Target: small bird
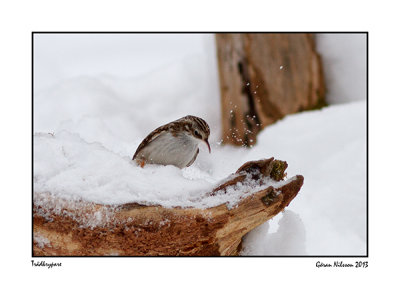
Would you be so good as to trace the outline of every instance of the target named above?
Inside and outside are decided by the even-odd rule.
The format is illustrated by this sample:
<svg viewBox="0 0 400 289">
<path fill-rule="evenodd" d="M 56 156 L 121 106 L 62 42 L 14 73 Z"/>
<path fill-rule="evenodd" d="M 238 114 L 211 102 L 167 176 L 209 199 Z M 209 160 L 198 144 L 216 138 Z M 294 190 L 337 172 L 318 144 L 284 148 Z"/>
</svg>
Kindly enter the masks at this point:
<svg viewBox="0 0 400 289">
<path fill-rule="evenodd" d="M 208 140 L 210 130 L 208 125 L 204 119 L 194 116 L 188 115 L 157 128 L 153 131 L 141 142 L 132 158 L 134 160 L 142 167 L 146 164 L 152 164 L 173 165 L 179 167 L 179 168 L 188 167 L 193 164 L 199 152 L 198 144 L 205 141 L 211 154 L 211 149 Z"/>
</svg>

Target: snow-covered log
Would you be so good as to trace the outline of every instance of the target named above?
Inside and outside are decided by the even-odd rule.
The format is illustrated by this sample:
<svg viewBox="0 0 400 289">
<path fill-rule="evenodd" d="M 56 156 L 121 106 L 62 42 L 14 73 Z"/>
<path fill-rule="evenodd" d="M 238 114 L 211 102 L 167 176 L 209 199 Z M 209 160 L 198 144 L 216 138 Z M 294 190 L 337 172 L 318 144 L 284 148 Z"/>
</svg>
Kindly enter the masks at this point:
<svg viewBox="0 0 400 289">
<path fill-rule="evenodd" d="M 57 199 L 48 194 L 46 202 L 34 203 L 34 241 L 33 248 L 34 256 L 46 256 L 55 255 L 59 256 L 120 255 L 138 256 L 147 255 L 205 256 L 228 255 L 236 255 L 240 252 L 242 236 L 282 211 L 298 193 L 303 183 L 303 177 L 299 175 L 284 180 L 287 162 L 271 159 L 247 162 L 207 195 L 211 197 L 229 193 L 233 190 L 242 190 L 245 197 L 233 207 L 223 204 L 209 208 L 203 208 L 148 206 L 135 203 L 120 205 L 103 205 L 86 202 Z M 250 194 L 245 193 L 250 189 L 256 192 Z"/>
</svg>

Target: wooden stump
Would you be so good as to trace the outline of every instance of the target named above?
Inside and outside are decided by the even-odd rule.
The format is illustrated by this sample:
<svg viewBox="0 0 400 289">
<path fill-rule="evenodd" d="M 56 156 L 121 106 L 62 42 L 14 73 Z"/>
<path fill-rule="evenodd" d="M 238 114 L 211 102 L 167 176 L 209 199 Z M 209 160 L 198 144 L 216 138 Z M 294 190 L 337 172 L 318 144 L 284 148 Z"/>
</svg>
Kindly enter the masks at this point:
<svg viewBox="0 0 400 289">
<path fill-rule="evenodd" d="M 216 34 L 221 92 L 222 110 L 223 142 L 228 144 L 251 146 L 255 144 L 257 133 L 263 128 L 288 114 L 310 109 L 319 108 L 325 104 L 325 89 L 320 56 L 317 54 L 312 34 L 244 33 L 246 34 Z"/>
<path fill-rule="evenodd" d="M 243 182 L 249 177 L 260 185 L 260 190 L 243 199 L 231 209 L 225 204 L 206 209 L 190 208 L 166 208 L 159 206 L 147 206 L 136 204 L 127 204 L 119 206 L 106 206 L 92 203 L 78 202 L 73 203 L 56 199 L 48 196 L 48 206 L 37 205 L 34 201 L 34 239 L 33 252 L 34 256 L 87 256 L 94 255 L 98 256 L 113 255 L 139 256 L 148 255 L 199 256 L 238 255 L 242 238 L 245 234 L 283 210 L 297 194 L 303 183 L 303 177 L 299 175 L 285 181 L 280 181 L 285 177 L 286 162 L 272 159 L 249 162 L 245 164 L 223 184 L 211 191 L 207 195 L 225 194 L 228 190 Z M 273 186 L 262 186 L 272 179 L 280 182 Z"/>
</svg>

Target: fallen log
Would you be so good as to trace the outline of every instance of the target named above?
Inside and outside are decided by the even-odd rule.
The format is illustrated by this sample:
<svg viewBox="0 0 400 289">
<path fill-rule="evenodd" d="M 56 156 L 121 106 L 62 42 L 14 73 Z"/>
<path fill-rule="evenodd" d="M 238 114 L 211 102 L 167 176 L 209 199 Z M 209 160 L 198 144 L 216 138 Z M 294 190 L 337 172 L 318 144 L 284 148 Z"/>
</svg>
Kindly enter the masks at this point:
<svg viewBox="0 0 400 289">
<path fill-rule="evenodd" d="M 40 198 L 46 198 L 47 205 L 43 207 L 43 202 L 34 202 L 39 196 L 34 195 L 33 218 L 33 256 L 100 256 L 113 255 L 136 256 L 158 256 L 162 255 L 177 256 L 213 256 L 236 255 L 240 252 L 242 236 L 282 211 L 298 193 L 303 183 L 303 178 L 300 174 L 284 181 L 287 162 L 271 159 L 247 162 L 212 191 L 204 195 L 204 197 L 217 197 L 221 194 L 227 194 L 231 190 L 243 190 L 243 198 L 235 205 L 224 204 L 209 208 L 167 208 L 159 206 L 148 206 L 134 203 L 115 206 L 95 204 L 82 201 L 71 201 L 56 199 L 49 194 L 45 196 L 41 193 Z"/>
</svg>

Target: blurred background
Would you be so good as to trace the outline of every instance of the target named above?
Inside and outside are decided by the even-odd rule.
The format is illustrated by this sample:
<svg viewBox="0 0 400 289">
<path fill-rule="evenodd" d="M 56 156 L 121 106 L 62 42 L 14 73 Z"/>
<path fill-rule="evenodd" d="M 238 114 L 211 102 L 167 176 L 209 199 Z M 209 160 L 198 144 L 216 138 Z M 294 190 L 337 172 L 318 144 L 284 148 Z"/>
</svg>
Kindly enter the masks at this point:
<svg viewBox="0 0 400 289">
<path fill-rule="evenodd" d="M 197 115 L 205 118 L 212 127 L 212 141 L 222 140 L 221 115 L 221 100 L 216 43 L 214 34 L 34 34 L 34 123 L 35 131 L 55 131 L 62 128 L 77 130 L 89 140 L 94 140 L 89 131 L 83 132 L 84 127 L 100 125 L 105 130 L 117 125 L 119 129 L 112 132 L 127 141 L 135 143 L 135 139 L 140 138 L 135 132 L 140 131 L 150 131 L 159 125 L 189 114 Z M 366 34 L 315 34 L 315 47 L 322 59 L 323 76 L 326 88 L 325 100 L 327 104 L 337 104 L 366 99 Z M 123 122 L 116 119 L 115 115 L 125 118 Z"/>
</svg>

